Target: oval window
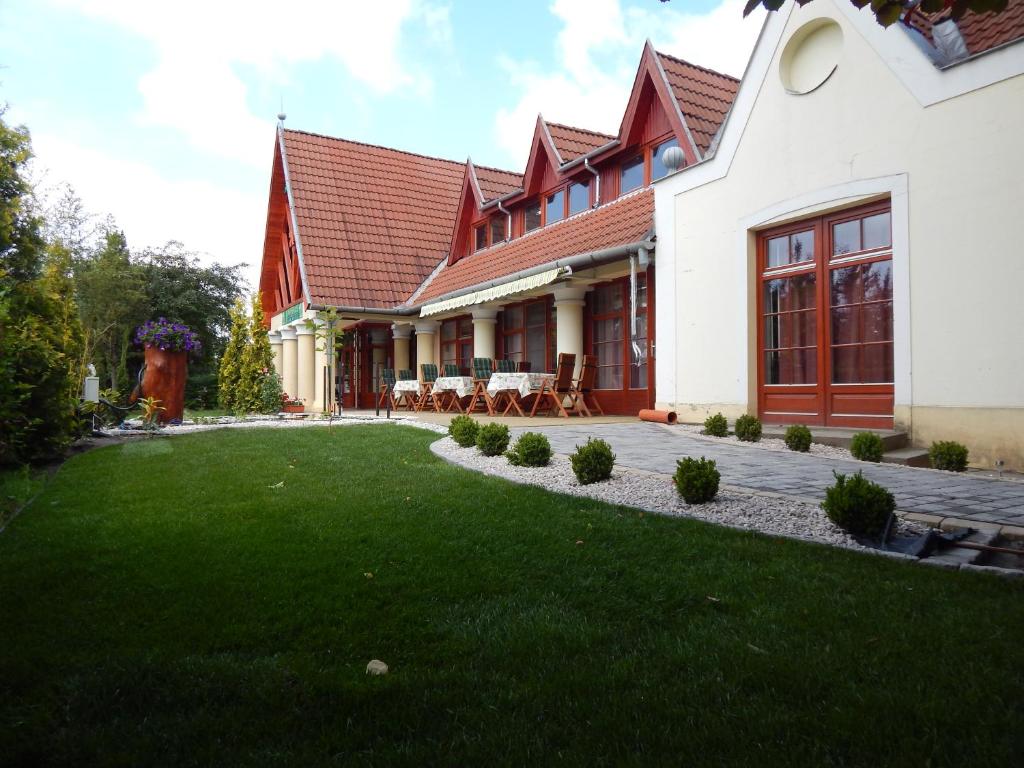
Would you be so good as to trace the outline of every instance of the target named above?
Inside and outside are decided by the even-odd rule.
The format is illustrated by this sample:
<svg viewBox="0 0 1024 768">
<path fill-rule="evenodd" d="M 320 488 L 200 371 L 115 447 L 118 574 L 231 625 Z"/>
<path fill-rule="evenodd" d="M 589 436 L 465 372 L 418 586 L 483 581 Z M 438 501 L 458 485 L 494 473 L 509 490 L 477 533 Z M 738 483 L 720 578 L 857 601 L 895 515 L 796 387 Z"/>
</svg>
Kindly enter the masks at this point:
<svg viewBox="0 0 1024 768">
<path fill-rule="evenodd" d="M 783 52 L 780 63 L 780 74 L 782 82 L 787 91 L 794 94 L 807 94 L 820 86 L 830 77 L 837 67 L 841 53 L 843 40 L 842 30 L 836 22 L 830 19 L 818 19 L 807 24 L 796 32 L 790 39 Z"/>
</svg>

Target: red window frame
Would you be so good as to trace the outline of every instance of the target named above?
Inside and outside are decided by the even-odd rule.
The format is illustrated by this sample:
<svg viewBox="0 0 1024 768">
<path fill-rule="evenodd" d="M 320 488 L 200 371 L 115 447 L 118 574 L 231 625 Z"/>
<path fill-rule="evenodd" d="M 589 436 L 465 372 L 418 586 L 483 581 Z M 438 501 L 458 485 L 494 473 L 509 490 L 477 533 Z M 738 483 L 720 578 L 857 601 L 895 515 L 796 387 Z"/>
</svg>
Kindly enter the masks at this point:
<svg viewBox="0 0 1024 768">
<path fill-rule="evenodd" d="M 639 187 L 628 191 L 633 192 L 648 186 L 653 182 L 652 175 L 654 151 L 663 144 L 674 139 L 681 147 L 681 142 L 674 133 L 670 132 L 649 141 L 631 148 L 619 163 L 612 177 L 615 179 L 617 197 L 622 195 L 622 170 L 626 163 L 641 157 L 643 168 L 643 182 Z"/>
<path fill-rule="evenodd" d="M 892 331 L 894 298 L 891 293 L 891 266 L 888 298 L 832 305 L 832 274 L 838 270 L 892 260 L 891 202 L 887 199 L 868 204 L 795 222 L 757 233 L 757 353 L 758 411 L 765 420 L 839 426 L 891 428 L 893 419 L 894 382 L 864 381 L 865 358 L 858 348 L 857 367 L 859 381 L 837 382 L 833 351 L 838 348 L 889 345 L 889 371 L 895 364 Z M 766 311 L 766 284 L 773 280 L 795 278 L 804 275 L 814 275 L 814 306 L 812 310 L 800 309 L 791 312 L 814 312 L 814 346 L 803 344 L 791 349 L 814 349 L 814 381 L 768 383 L 767 353 L 784 347 L 769 347 L 766 342 L 766 316 L 778 314 Z M 834 255 L 834 226 L 886 213 L 890 216 L 889 245 Z M 768 267 L 768 241 L 809 230 L 814 232 L 815 254 L 813 259 Z M 833 310 L 837 307 L 855 307 L 858 320 L 858 339 L 852 342 L 833 345 Z M 881 328 L 888 330 L 888 338 L 868 340 L 862 306 L 889 304 L 888 322 L 883 319 Z"/>
<path fill-rule="evenodd" d="M 441 363 L 453 363 L 457 365 L 462 375 L 467 375 L 472 364 L 473 350 L 473 329 L 472 318 L 469 314 L 442 320 L 440 331 L 441 335 Z M 454 331 L 450 338 L 446 338 L 446 333 L 450 330 Z"/>
<path fill-rule="evenodd" d="M 514 358 L 518 362 L 524 359 L 527 353 L 527 330 L 536 326 L 528 326 L 526 321 L 529 305 L 544 304 L 545 356 L 543 371 L 534 367 L 534 372 L 553 372 L 555 367 L 556 347 L 556 327 L 554 313 L 553 296 L 544 296 L 503 306 L 497 322 L 498 336 L 496 348 L 500 357 L 507 358 L 518 354 Z M 505 328 L 506 312 L 510 310 L 520 310 L 522 319 L 521 324 L 509 328 Z M 513 336 L 518 336 L 522 339 L 519 353 L 508 353 L 507 340 Z"/>
</svg>

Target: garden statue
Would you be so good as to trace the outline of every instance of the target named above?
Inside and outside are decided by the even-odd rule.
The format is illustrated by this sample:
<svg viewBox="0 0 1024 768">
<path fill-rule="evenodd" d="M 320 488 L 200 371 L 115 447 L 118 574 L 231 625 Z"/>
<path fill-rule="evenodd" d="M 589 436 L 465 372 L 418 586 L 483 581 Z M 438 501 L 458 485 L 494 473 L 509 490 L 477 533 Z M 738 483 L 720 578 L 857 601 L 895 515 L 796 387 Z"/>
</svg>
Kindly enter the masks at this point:
<svg viewBox="0 0 1024 768">
<path fill-rule="evenodd" d="M 134 342 L 145 346 L 145 365 L 141 383 L 142 395 L 159 402 L 162 408 L 158 413 L 157 420 L 160 424 L 180 423 L 183 417 L 185 384 L 187 376 L 187 356 L 190 351 L 198 350 L 200 344 L 197 334 L 184 325 L 170 322 L 163 318 L 153 321 L 149 321 L 137 329 Z"/>
</svg>

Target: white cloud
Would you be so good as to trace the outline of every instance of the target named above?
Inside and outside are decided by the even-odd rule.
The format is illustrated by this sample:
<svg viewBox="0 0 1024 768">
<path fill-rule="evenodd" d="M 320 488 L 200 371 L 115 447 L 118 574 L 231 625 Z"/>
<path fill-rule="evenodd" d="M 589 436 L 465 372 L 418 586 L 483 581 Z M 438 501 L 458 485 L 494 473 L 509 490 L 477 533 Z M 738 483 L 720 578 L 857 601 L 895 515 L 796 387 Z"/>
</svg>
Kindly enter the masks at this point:
<svg viewBox="0 0 1024 768">
<path fill-rule="evenodd" d="M 413 25 L 440 48 L 451 44 L 448 9 L 423 0 L 393 0 L 371 3 L 343 3 L 330 0 L 295 0 L 291 2 L 183 0 L 170 4 L 141 2 L 134 0 L 58 0 L 62 5 L 118 25 L 153 45 L 157 65 L 139 80 L 144 109 L 137 119 L 143 124 L 168 126 L 181 132 L 198 149 L 262 168 L 266 162 L 266 145 L 273 123 L 273 115 L 254 115 L 247 102 L 247 89 L 237 70 L 241 67 L 257 69 L 266 81 L 286 86 L 292 67 L 308 61 L 333 60 L 344 66 L 353 80 L 375 92 L 386 93 L 402 88 L 421 95 L 430 93 L 432 82 L 420 69 L 411 67 L 403 57 L 403 30 Z"/>
<path fill-rule="evenodd" d="M 169 240 L 180 240 L 190 249 L 198 251 L 202 261 L 228 264 L 247 263 L 246 276 L 254 290 L 257 286 L 263 245 L 263 225 L 266 203 L 265 190 L 244 191 L 203 180 L 170 180 L 148 165 L 123 159 L 50 133 L 39 132 L 32 135 L 37 175 L 44 172 L 47 186 L 56 186 L 65 181 L 75 189 L 87 210 L 100 216 L 113 212 L 118 223 L 123 229 L 133 250 L 162 245 Z"/>
<path fill-rule="evenodd" d="M 508 156 L 510 168 L 523 169 L 529 149 L 529 142 L 538 112 L 547 119 L 613 134 L 617 132 L 645 39 L 650 39 L 658 50 L 734 76 L 741 76 L 763 22 L 762 12 L 743 19 L 744 0 L 725 0 L 705 14 L 681 12 L 671 4 L 654 3 L 652 8 L 622 8 L 619 0 L 554 0 L 550 11 L 564 24 L 555 45 L 557 69 L 543 71 L 536 62 L 504 60 L 499 61 L 513 86 L 521 95 L 512 107 L 499 110 L 495 120 L 495 139 Z"/>
</svg>

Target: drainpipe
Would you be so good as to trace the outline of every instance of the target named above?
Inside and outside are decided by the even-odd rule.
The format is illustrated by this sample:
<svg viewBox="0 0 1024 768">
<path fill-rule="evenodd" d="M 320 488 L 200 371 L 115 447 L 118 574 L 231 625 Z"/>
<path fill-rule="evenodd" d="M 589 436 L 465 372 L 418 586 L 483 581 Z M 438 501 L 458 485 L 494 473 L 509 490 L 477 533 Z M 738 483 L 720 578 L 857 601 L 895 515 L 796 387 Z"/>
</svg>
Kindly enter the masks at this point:
<svg viewBox="0 0 1024 768">
<path fill-rule="evenodd" d="M 600 204 L 600 173 L 590 165 L 589 158 L 585 157 L 583 164 L 585 169 L 593 174 L 595 179 L 595 196 L 594 203 L 592 207 L 597 208 Z"/>
<path fill-rule="evenodd" d="M 507 222 L 506 235 L 504 239 L 505 243 L 509 241 L 511 237 L 512 224 L 511 217 L 512 219 L 511 212 L 505 208 L 501 199 L 499 198 L 497 202 L 497 210 L 507 215 Z"/>
</svg>

